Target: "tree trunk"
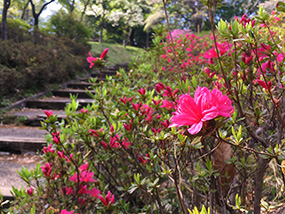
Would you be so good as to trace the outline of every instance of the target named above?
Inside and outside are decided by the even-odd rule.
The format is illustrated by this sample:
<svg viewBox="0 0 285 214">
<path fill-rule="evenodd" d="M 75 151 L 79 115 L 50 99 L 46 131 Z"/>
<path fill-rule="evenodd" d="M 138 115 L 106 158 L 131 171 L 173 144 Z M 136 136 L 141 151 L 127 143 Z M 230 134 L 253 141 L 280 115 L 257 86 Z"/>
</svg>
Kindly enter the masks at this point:
<svg viewBox="0 0 285 214">
<path fill-rule="evenodd" d="M 129 36 L 130 45 L 133 46 L 135 46 L 134 41 L 134 30 L 132 29 L 130 29 Z"/>
<path fill-rule="evenodd" d="M 87 0 L 86 3 L 84 1 L 84 7 L 82 12 L 81 15 L 80 21 L 83 21 L 83 18 L 85 13 L 87 9 L 88 4 L 89 6 L 90 0 Z"/>
<path fill-rule="evenodd" d="M 30 2 L 28 1 L 26 5 L 24 6 L 23 11 L 21 17 L 22 20 L 28 20 L 29 16 L 29 14 L 28 12 L 26 16 L 26 14 L 28 6 Z"/>
<path fill-rule="evenodd" d="M 255 191 L 254 202 L 254 214 L 260 214 L 260 207 L 261 209 L 260 202 L 262 197 L 263 183 L 264 179 L 263 178 L 265 172 L 267 168 L 268 160 L 263 158 L 259 156 L 258 158 L 257 167 L 255 174 L 255 188 L 254 193 Z"/>
<path fill-rule="evenodd" d="M 7 38 L 6 27 L 7 17 L 7 13 L 10 6 L 11 0 L 4 0 L 4 2 L 2 14 L 1 30 L 1 38 L 2 40 L 6 40 Z"/>
<path fill-rule="evenodd" d="M 104 22 L 104 16 L 103 16 L 101 21 L 100 24 L 100 30 L 99 43 L 101 44 L 103 41 L 103 36 Z"/>
<path fill-rule="evenodd" d="M 34 29 L 33 30 L 34 44 L 37 44 L 39 41 L 38 30 L 39 16 L 37 15 L 35 16 L 34 17 L 34 28 L 33 26 Z"/>
<path fill-rule="evenodd" d="M 55 1 L 56 0 L 51 0 L 43 5 L 42 6 L 39 12 L 37 13 L 36 14 L 36 9 L 34 4 L 33 1 L 34 0 L 29 0 L 29 1 L 31 4 L 32 8 L 32 12 L 34 20 L 34 34 L 33 32 L 34 40 L 35 45 L 38 41 L 38 29 L 39 17 L 40 15 L 43 11 L 46 6 L 51 3 Z"/>
<path fill-rule="evenodd" d="M 123 47 L 126 48 L 126 41 L 127 35 L 128 34 L 124 33 L 123 38 Z"/>
<path fill-rule="evenodd" d="M 149 32 L 147 30 L 146 35 L 146 48 L 149 48 Z"/>
</svg>

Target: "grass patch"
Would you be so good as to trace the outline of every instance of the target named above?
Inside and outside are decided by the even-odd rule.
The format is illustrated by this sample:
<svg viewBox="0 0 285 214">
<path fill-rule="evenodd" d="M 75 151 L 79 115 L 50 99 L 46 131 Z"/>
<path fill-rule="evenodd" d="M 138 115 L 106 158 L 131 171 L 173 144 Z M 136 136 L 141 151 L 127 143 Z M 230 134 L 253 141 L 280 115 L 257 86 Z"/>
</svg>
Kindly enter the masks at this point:
<svg viewBox="0 0 285 214">
<path fill-rule="evenodd" d="M 91 46 L 91 54 L 95 57 L 99 57 L 104 49 L 109 48 L 109 50 L 107 56 L 107 61 L 108 61 L 110 65 L 114 65 L 122 63 L 128 63 L 131 61 L 132 57 L 135 57 L 142 54 L 145 50 L 140 48 L 128 46 L 125 49 L 122 45 L 116 44 L 103 43 L 101 44 L 97 42 L 89 42 L 89 43 Z"/>
</svg>

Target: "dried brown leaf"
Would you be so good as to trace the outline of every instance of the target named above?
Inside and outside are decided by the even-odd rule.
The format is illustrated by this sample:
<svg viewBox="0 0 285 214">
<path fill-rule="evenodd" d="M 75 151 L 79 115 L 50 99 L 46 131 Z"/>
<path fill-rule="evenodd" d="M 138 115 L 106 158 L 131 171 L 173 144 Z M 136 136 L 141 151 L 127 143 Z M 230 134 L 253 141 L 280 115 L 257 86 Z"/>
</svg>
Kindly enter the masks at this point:
<svg viewBox="0 0 285 214">
<path fill-rule="evenodd" d="M 230 145 L 226 143 L 222 142 L 220 144 L 214 152 L 213 158 L 212 159 L 214 168 L 220 172 L 220 176 L 218 178 L 219 185 L 221 189 L 223 195 L 224 197 L 227 193 L 230 187 L 232 181 L 236 173 L 235 169 L 234 164 L 227 164 L 226 161 L 230 159 L 232 157 L 233 151 Z"/>
</svg>

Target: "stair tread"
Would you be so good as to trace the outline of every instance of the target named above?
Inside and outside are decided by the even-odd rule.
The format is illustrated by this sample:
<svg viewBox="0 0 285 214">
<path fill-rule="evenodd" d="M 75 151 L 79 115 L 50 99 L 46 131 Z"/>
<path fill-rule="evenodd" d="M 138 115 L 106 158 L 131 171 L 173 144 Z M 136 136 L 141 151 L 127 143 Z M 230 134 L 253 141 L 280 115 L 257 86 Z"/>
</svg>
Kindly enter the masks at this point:
<svg viewBox="0 0 285 214">
<path fill-rule="evenodd" d="M 71 99 L 70 98 L 58 97 L 48 97 L 39 99 L 35 100 L 28 101 L 30 102 L 53 102 L 51 103 L 59 102 L 63 102 L 67 103 L 71 101 Z M 76 100 L 80 103 L 90 103 L 94 101 L 93 99 L 89 98 L 80 98 Z"/>
<path fill-rule="evenodd" d="M 3 139 L 6 138 L 10 137 L 16 139 L 24 138 L 37 139 L 44 139 L 44 135 L 48 134 L 47 133 L 47 131 L 39 128 L 22 126 L 0 125 L 0 139 L 3 138 Z"/>
</svg>

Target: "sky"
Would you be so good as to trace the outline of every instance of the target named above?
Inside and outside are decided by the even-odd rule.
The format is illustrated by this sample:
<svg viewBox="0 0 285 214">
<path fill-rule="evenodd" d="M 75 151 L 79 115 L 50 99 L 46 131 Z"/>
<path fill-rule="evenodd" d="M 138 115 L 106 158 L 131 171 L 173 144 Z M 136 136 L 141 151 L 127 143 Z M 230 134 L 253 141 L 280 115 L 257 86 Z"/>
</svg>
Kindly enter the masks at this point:
<svg viewBox="0 0 285 214">
<path fill-rule="evenodd" d="M 47 6 L 47 7 L 42 13 L 40 17 L 43 19 L 46 19 L 54 13 L 54 11 L 58 11 L 62 6 L 59 3 L 53 2 L 52 3 Z"/>
</svg>

